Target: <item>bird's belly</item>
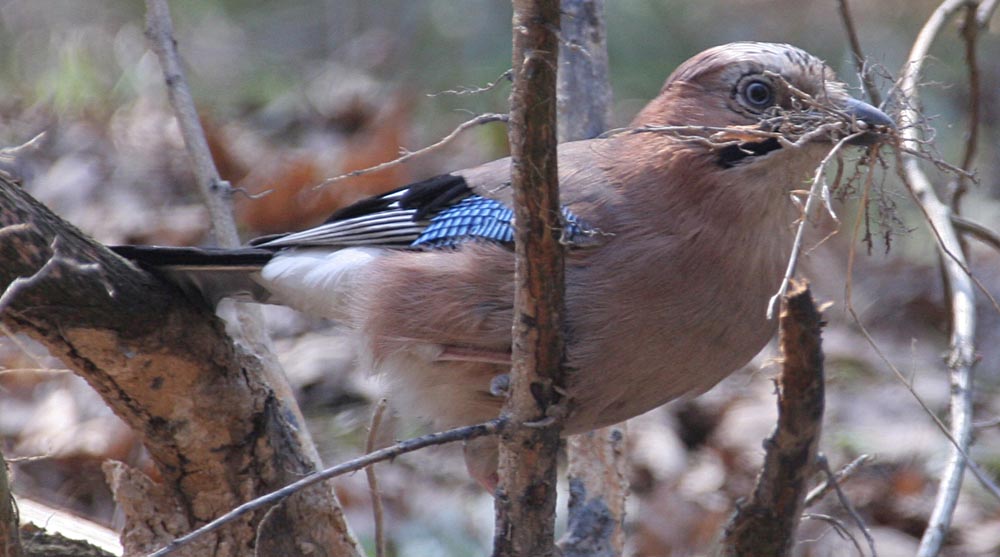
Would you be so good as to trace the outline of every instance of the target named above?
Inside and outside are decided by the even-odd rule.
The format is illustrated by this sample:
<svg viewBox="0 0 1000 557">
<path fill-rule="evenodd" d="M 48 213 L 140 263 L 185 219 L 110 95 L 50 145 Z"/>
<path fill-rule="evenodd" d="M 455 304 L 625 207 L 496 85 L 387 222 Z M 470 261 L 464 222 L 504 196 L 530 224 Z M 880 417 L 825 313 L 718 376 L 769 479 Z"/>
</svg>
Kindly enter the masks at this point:
<svg viewBox="0 0 1000 557">
<path fill-rule="evenodd" d="M 567 351 L 569 373 L 568 389 L 574 401 L 574 411 L 566 427 L 570 433 L 613 424 L 635 416 L 683 395 L 701 393 L 749 362 L 771 340 L 777 323 L 764 317 L 771 287 L 778 284 L 772 273 L 750 273 L 724 281 L 696 280 L 696 275 L 674 271 L 660 288 L 646 289 L 640 298 L 611 301 L 578 313 L 570 312 L 571 336 Z M 722 285 L 712 290 L 692 288 L 691 284 Z M 605 295 L 613 300 L 619 290 Z M 624 311 L 622 307 L 636 307 L 636 311 Z"/>
<path fill-rule="evenodd" d="M 608 357 L 571 371 L 569 391 L 574 401 L 574 412 L 567 426 L 568 433 L 587 430 L 620 422 L 650 410 L 679 397 L 689 394 L 700 394 L 746 364 L 763 349 L 773 334 L 774 326 L 762 321 L 756 331 L 739 330 L 712 337 L 662 338 L 648 338 L 648 342 L 660 345 L 643 350 L 636 348 L 628 354 L 609 352 Z"/>
</svg>

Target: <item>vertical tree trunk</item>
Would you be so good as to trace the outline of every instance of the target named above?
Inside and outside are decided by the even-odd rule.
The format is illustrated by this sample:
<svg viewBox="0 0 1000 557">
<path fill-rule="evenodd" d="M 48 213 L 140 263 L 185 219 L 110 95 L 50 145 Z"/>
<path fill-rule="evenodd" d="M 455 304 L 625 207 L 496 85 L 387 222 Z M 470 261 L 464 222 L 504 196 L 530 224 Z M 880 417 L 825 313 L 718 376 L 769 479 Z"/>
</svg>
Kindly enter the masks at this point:
<svg viewBox="0 0 1000 557">
<path fill-rule="evenodd" d="M 554 532 L 556 467 L 561 421 L 567 401 L 561 398 L 563 346 L 563 249 L 559 241 L 562 225 L 559 207 L 556 150 L 556 76 L 560 11 L 558 0 L 514 0 L 513 49 L 514 84 L 511 99 L 510 139 L 512 155 L 511 168 L 516 220 L 516 285 L 513 333 L 513 364 L 510 396 L 503 410 L 510 422 L 500 439 L 500 484 L 496 494 L 497 517 L 494 556 L 545 556 L 554 554 Z"/>
<path fill-rule="evenodd" d="M 626 427 L 625 423 L 569 437 L 567 443 L 570 494 L 567 532 L 559 544 L 564 556 L 614 557 L 623 554 L 625 502 L 628 490 L 625 448 Z M 557 92 L 559 142 L 594 138 L 609 127 L 612 96 L 609 73 L 603 0 L 562 0 L 561 38 L 568 46 L 560 48 Z"/>
</svg>

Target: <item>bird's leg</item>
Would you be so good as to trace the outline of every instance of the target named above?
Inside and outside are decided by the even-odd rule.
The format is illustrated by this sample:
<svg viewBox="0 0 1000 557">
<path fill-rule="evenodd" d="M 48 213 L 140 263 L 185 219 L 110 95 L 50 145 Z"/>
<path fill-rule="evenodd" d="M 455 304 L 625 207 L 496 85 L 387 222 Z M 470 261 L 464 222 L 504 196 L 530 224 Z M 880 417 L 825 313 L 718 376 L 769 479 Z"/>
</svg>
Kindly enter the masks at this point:
<svg viewBox="0 0 1000 557">
<path fill-rule="evenodd" d="M 495 376 L 491 381 L 489 391 L 491 395 L 500 398 L 505 398 L 509 395 L 510 382 L 510 378 L 509 374 L 506 373 Z"/>
</svg>

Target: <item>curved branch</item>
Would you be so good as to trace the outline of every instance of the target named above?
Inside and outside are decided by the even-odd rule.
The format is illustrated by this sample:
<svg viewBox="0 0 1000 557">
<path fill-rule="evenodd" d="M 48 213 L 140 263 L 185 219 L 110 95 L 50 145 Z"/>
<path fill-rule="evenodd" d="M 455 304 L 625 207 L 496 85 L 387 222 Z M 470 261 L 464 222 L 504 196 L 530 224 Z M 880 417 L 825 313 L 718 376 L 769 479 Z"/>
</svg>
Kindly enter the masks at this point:
<svg viewBox="0 0 1000 557">
<path fill-rule="evenodd" d="M 928 178 L 920 168 L 918 158 L 900 152 L 904 181 L 925 213 L 939 243 L 942 263 L 947 280 L 952 318 L 948 366 L 951 372 L 951 432 L 958 446 L 951 449 L 948 464 L 942 478 L 932 514 L 918 550 L 918 557 L 931 557 L 938 554 L 954 513 L 966 465 L 965 455 L 971 442 L 972 424 L 972 367 L 974 363 L 975 301 L 971 277 L 964 271 L 967 267 L 959 238 L 951 222 L 951 210 L 937 196 Z M 919 141 L 917 129 L 918 81 L 931 45 L 946 23 L 968 4 L 968 0 L 945 0 L 932 14 L 918 35 L 904 66 L 900 86 L 902 108 L 899 118 L 901 147 L 916 150 Z"/>
<path fill-rule="evenodd" d="M 505 420 L 497 419 L 486 423 L 460 427 L 406 440 L 307 476 L 282 488 L 247 502 L 237 507 L 198 529 L 176 539 L 167 546 L 149 554 L 147 557 L 163 557 L 174 552 L 196 539 L 219 529 L 245 515 L 278 504 L 284 499 L 308 487 L 323 481 L 368 467 L 376 463 L 393 459 L 401 455 L 431 446 L 444 444 L 462 440 L 466 441 L 489 435 L 493 435 L 502 430 L 505 424 Z"/>
</svg>

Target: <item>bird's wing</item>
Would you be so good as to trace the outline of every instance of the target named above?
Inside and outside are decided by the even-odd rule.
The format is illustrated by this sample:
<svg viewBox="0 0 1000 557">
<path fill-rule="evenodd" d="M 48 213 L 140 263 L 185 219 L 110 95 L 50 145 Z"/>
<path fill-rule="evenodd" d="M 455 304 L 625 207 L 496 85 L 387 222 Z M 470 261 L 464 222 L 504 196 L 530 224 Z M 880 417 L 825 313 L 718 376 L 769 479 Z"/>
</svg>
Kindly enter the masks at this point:
<svg viewBox="0 0 1000 557">
<path fill-rule="evenodd" d="M 250 245 L 262 248 L 279 249 L 288 247 L 351 246 L 372 246 L 402 249 L 430 249 L 455 246 L 468 241 L 486 241 L 512 246 L 514 216 L 510 200 L 509 159 L 501 159 L 475 168 L 438 176 L 374 197 L 365 199 L 335 212 L 324 224 L 299 232 L 255 239 Z M 571 209 L 564 207 L 562 212 L 566 223 L 564 239 L 570 246 L 587 244 L 594 233 Z M 560 161 L 579 158 L 586 151 L 578 147 L 569 149 L 569 158 L 560 147 Z M 570 170 L 560 173 L 564 176 L 575 176 Z"/>
</svg>

